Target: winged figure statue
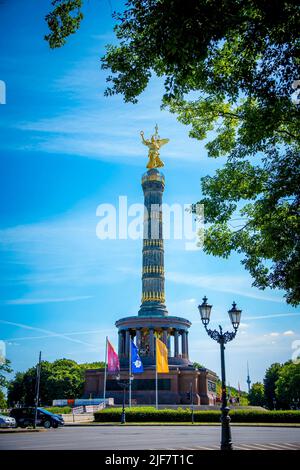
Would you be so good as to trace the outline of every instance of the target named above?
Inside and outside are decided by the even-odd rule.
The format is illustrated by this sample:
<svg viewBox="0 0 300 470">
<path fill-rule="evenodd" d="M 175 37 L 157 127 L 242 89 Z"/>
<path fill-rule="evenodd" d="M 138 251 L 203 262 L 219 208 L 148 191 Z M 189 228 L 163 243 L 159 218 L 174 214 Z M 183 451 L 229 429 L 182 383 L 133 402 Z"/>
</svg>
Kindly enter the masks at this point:
<svg viewBox="0 0 300 470">
<path fill-rule="evenodd" d="M 155 129 L 155 134 L 149 139 L 145 139 L 144 136 L 144 132 L 142 131 L 141 130 L 140 134 L 142 138 L 142 143 L 148 147 L 149 151 L 148 155 L 149 159 L 148 163 L 147 163 L 146 167 L 150 169 L 155 168 L 163 167 L 164 165 L 163 161 L 161 160 L 159 155 L 159 151 L 161 147 L 169 142 L 169 139 L 160 139 L 160 136 L 158 134 L 158 127 L 156 124 Z"/>
</svg>

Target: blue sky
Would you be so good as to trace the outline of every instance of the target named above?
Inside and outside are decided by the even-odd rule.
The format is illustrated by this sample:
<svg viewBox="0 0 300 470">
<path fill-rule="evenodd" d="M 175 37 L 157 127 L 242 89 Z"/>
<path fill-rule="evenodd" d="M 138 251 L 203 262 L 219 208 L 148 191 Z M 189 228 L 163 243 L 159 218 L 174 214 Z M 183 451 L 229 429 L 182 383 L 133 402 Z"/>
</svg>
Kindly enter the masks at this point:
<svg viewBox="0 0 300 470">
<path fill-rule="evenodd" d="M 87 4 L 81 30 L 61 49 L 51 51 L 43 38 L 47 30 L 44 17 L 50 8 L 50 1 L 28 0 L 9 0 L 0 4 L 1 56 L 0 80 L 6 81 L 8 103 L 0 105 L 1 219 L 0 224 L 1 294 L 0 338 L 6 342 L 7 352 L 15 371 L 24 370 L 36 362 L 40 349 L 47 360 L 68 357 L 80 362 L 103 360 L 105 335 L 117 344 L 117 336 L 114 322 L 119 318 L 138 313 L 141 291 L 141 240 L 99 240 L 96 236 L 96 207 L 103 203 L 118 204 L 119 195 L 127 195 L 129 204 L 142 202 L 140 179 L 145 169 L 147 149 L 141 145 L 139 133 L 141 129 L 149 136 L 157 121 L 161 136 L 170 138 L 170 142 L 162 151 L 165 167 L 166 186 L 164 202 L 186 204 L 197 201 L 200 197 L 200 177 L 212 173 L 223 161 L 208 160 L 204 144 L 188 138 L 188 129 L 177 122 L 174 116 L 160 110 L 161 82 L 154 77 L 136 105 L 124 104 L 121 97 L 104 98 L 105 73 L 100 70 L 100 59 L 107 43 L 114 41 L 111 9 L 118 9 L 124 2 L 90 0 Z M 200 321 L 197 306 L 205 293 L 213 305 L 212 327 L 221 323 L 229 327 L 227 311 L 234 299 L 243 310 L 242 324 L 236 340 L 226 347 L 227 373 L 229 384 L 246 387 L 246 364 L 248 359 L 252 381 L 262 380 L 266 367 L 276 361 L 282 362 L 291 358 L 293 341 L 299 339 L 300 311 L 285 304 L 280 292 L 259 290 L 251 287 L 251 278 L 244 270 L 236 254 L 225 260 L 206 255 L 201 251 L 186 251 L 182 240 L 170 240 L 165 243 L 166 297 L 169 314 L 187 317 L 192 323 L 190 338 L 190 355 L 192 360 L 200 362 L 219 373 L 219 346 L 208 338 Z"/>
</svg>

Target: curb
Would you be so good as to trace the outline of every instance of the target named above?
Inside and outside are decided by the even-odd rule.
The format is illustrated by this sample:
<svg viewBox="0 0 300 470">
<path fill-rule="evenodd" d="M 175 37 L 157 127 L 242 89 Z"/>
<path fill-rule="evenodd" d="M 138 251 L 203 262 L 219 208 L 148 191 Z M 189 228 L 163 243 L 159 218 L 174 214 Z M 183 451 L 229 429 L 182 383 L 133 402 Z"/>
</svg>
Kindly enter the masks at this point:
<svg viewBox="0 0 300 470">
<path fill-rule="evenodd" d="M 148 427 L 159 426 L 171 426 L 182 427 L 191 426 L 195 427 L 200 426 L 215 426 L 220 427 L 221 423 L 166 423 L 133 423 L 129 422 L 122 425 L 118 422 L 106 423 L 102 423 L 92 422 L 90 423 L 73 423 L 65 424 L 64 427 L 99 427 L 97 426 L 107 427 L 138 426 Z M 300 423 L 238 423 L 231 423 L 230 426 L 233 427 L 265 427 L 288 428 L 300 428 Z"/>
<path fill-rule="evenodd" d="M 5 429 L 0 429 L 0 434 L 3 433 L 11 434 L 12 433 L 25 433 L 44 432 L 47 430 L 45 429 L 7 429 L 3 428 Z"/>
</svg>

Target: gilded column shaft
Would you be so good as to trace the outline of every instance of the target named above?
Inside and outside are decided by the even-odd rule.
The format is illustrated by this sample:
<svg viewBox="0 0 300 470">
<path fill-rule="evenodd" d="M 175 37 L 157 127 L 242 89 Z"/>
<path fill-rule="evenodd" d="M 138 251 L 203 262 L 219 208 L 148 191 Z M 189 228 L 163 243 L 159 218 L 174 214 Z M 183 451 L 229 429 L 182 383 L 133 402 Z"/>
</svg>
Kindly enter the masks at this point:
<svg viewBox="0 0 300 470">
<path fill-rule="evenodd" d="M 151 169 L 142 177 L 142 184 L 144 195 L 144 203 L 145 207 L 144 222 L 143 256 L 142 275 L 142 304 L 138 315 L 147 316 L 164 316 L 168 314 L 165 305 L 165 287 L 164 264 L 163 230 L 162 221 L 162 196 L 164 189 L 164 177 L 157 169 Z"/>
</svg>

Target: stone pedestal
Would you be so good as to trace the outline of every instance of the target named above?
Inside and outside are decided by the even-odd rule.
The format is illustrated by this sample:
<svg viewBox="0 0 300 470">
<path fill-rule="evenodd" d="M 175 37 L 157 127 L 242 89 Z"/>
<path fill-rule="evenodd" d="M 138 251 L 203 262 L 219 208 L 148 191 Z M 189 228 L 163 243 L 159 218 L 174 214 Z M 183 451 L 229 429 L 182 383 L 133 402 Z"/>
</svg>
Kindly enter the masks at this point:
<svg viewBox="0 0 300 470">
<path fill-rule="evenodd" d="M 189 405 L 191 401 L 188 395 L 190 391 L 190 385 L 192 382 L 194 391 L 193 400 L 194 405 L 215 405 L 216 399 L 215 391 L 208 390 L 207 383 L 214 387 L 217 378 L 215 373 L 206 369 L 197 370 L 192 367 L 174 367 L 170 366 L 170 372 L 167 374 L 158 374 L 158 401 L 160 405 Z M 135 375 L 132 384 L 132 402 L 138 405 L 155 405 L 155 367 L 146 367 L 144 373 Z M 85 384 L 84 397 L 103 398 L 104 376 L 104 369 L 86 370 L 86 379 Z M 114 399 L 115 404 L 122 404 L 123 397 L 123 393 L 118 384 L 115 375 L 108 374 L 107 379 L 106 396 Z M 128 380 L 128 369 L 123 368 L 120 375 L 122 380 Z M 128 404 L 128 392 L 125 399 Z"/>
</svg>

